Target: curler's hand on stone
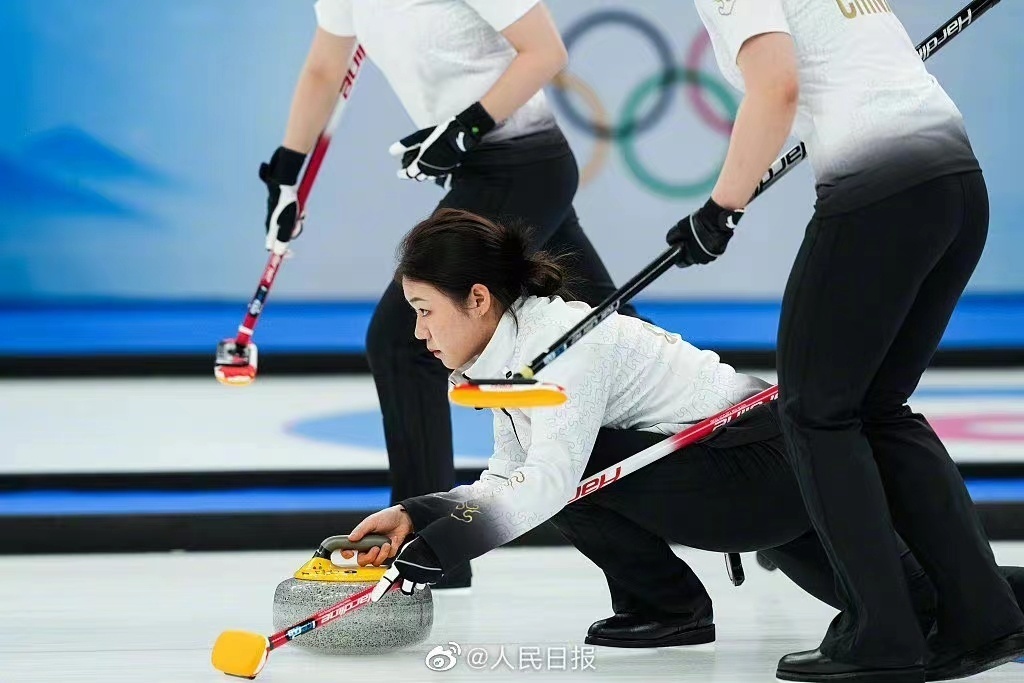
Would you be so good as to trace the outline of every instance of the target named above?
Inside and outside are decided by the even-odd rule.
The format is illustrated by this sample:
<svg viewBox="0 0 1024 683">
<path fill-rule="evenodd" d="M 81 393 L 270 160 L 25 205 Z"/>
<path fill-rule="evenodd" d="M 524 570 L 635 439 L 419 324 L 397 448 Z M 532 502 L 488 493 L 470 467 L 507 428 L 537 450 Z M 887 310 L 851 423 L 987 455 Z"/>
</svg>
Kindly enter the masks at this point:
<svg viewBox="0 0 1024 683">
<path fill-rule="evenodd" d="M 379 548 L 374 548 L 368 551 L 357 553 L 351 550 L 341 551 L 341 555 L 346 559 L 350 559 L 355 556 L 360 566 L 381 566 L 385 562 L 396 555 L 408 536 L 414 531 L 412 519 L 401 505 L 395 505 L 370 515 L 360 522 L 348 535 L 350 541 L 358 541 L 368 534 L 381 534 L 390 537 L 390 542 Z"/>
</svg>

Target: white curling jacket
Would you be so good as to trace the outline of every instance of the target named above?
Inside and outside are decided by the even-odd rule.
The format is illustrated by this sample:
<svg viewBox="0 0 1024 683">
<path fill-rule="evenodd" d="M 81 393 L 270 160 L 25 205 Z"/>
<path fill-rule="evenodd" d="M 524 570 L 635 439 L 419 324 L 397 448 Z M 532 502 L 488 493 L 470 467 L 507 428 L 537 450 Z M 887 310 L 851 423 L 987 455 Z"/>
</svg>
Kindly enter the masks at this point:
<svg viewBox="0 0 1024 683">
<path fill-rule="evenodd" d="M 643 321 L 615 313 L 536 375 L 538 379 L 565 387 L 569 401 L 556 408 L 494 409 L 494 452 L 478 481 L 452 490 L 401 501 L 412 518 L 417 533 L 427 542 L 447 569 L 508 542 L 552 517 L 573 497 L 601 427 L 642 430 L 671 434 L 739 402 L 769 386 L 762 380 L 736 372 L 713 352 L 697 349 L 676 335 Z M 504 378 L 528 363 L 592 310 L 583 302 L 567 302 L 558 297 L 527 297 L 519 300 L 504 314 L 483 353 L 451 375 L 453 385 L 466 379 Z"/>
</svg>

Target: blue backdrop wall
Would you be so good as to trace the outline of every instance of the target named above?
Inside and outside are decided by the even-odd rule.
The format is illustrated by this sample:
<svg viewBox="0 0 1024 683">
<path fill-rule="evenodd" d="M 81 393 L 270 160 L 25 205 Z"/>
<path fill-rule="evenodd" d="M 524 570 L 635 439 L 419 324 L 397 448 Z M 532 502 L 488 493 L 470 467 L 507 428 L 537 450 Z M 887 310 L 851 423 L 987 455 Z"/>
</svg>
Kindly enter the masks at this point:
<svg viewBox="0 0 1024 683">
<path fill-rule="evenodd" d="M 280 141 L 294 81 L 315 25 L 311 1 L 269 0 L 248 4 L 223 0 L 50 0 L 10 0 L 0 5 L 0 42 L 6 99 L 0 118 L 0 354 L 128 352 L 139 347 L 201 352 L 232 331 L 262 267 L 263 190 L 255 170 Z M 549 2 L 571 46 L 570 76 L 547 92 L 587 174 L 576 205 L 586 228 L 620 282 L 662 250 L 665 227 L 703 201 L 726 147 L 728 121 L 738 98 L 720 79 L 692 5 L 661 0 L 626 2 Z M 386 284 L 396 242 L 441 197 L 438 188 L 398 181 L 386 147 L 413 127 L 380 74 L 371 64 L 364 72 L 310 203 L 308 229 L 280 277 L 259 335 L 271 347 L 359 350 L 373 300 Z M 1016 123 L 1024 111 L 1024 90 L 1014 86 L 1024 53 L 1015 39 L 1024 20 L 1021 3 L 1003 3 L 928 64 L 962 109 L 989 183 L 993 210 L 989 246 L 945 345 L 1024 346 L 1024 232 L 1017 227 L 1024 205 L 1018 182 L 1022 143 Z M 803 167 L 756 204 L 727 257 L 711 268 L 668 274 L 643 296 L 648 311 L 663 323 L 702 343 L 757 347 L 773 343 L 778 300 L 814 199 L 809 169 Z M 959 8 L 960 0 L 892 3 L 913 37 L 923 37 Z M 605 117 L 614 124 L 632 115 L 651 120 L 637 134 L 612 143 L 599 140 L 580 118 Z M 704 70 L 704 88 L 652 88 L 646 97 L 642 86 L 668 65 Z"/>
</svg>

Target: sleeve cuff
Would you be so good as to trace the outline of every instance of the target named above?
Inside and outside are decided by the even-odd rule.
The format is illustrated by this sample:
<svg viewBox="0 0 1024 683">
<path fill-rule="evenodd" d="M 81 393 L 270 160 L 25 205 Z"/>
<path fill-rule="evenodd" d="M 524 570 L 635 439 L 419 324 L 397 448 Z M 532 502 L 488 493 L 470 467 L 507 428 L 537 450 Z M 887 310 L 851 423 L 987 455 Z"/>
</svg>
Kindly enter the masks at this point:
<svg viewBox="0 0 1024 683">
<path fill-rule="evenodd" d="M 470 3 L 478 14 L 497 31 L 503 31 L 517 21 L 540 2 L 540 0 L 478 0 Z"/>
<path fill-rule="evenodd" d="M 450 528 L 451 524 L 458 523 L 460 527 L 464 524 L 448 518 L 442 518 L 427 526 L 417 533 L 427 544 L 435 554 L 444 573 L 469 561 L 483 553 L 474 553 L 470 551 L 471 543 L 459 542 L 464 534 L 457 533 L 464 530 Z"/>
<path fill-rule="evenodd" d="M 339 3 L 335 0 L 317 0 L 314 9 L 318 25 L 323 30 L 336 36 L 343 37 L 355 36 L 355 29 L 351 14 L 351 7 L 348 2 Z"/>
<path fill-rule="evenodd" d="M 418 533 L 440 518 L 449 514 L 449 509 L 442 509 L 442 506 L 437 503 L 444 503 L 443 508 L 449 508 L 454 507 L 454 503 L 433 498 L 426 496 L 418 496 L 402 500 L 398 503 L 409 515 L 412 521 L 414 530 Z"/>
</svg>

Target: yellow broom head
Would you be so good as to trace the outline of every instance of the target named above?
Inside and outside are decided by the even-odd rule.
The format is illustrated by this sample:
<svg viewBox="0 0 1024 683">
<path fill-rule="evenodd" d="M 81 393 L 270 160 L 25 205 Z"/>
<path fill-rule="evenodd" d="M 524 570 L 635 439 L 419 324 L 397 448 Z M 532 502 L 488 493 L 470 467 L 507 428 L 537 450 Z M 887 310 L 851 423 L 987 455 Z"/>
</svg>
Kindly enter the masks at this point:
<svg viewBox="0 0 1024 683">
<path fill-rule="evenodd" d="M 555 407 L 562 405 L 568 400 L 563 387 L 552 383 L 539 382 L 535 384 L 460 384 L 452 388 L 449 393 L 450 400 L 457 405 L 474 408 L 532 408 Z"/>
<path fill-rule="evenodd" d="M 221 633 L 214 645 L 211 659 L 214 667 L 225 674 L 252 679 L 261 671 L 267 659 L 269 642 L 265 636 L 247 631 L 235 630 L 231 630 Z"/>
</svg>

